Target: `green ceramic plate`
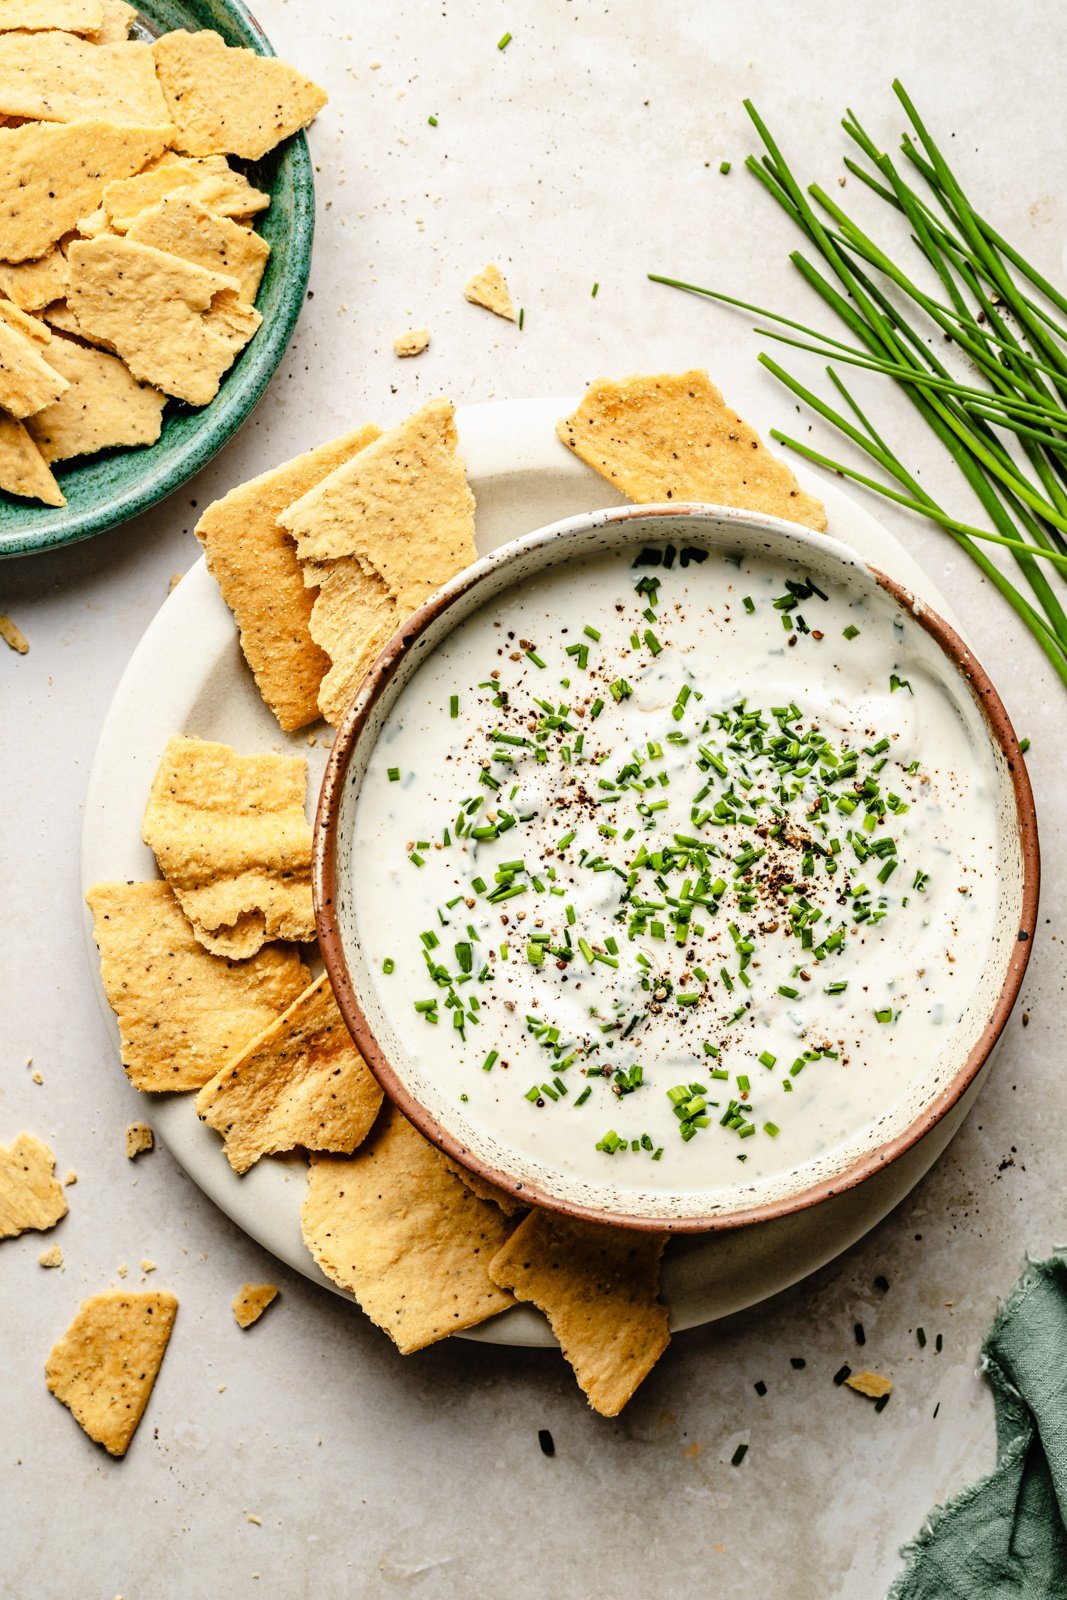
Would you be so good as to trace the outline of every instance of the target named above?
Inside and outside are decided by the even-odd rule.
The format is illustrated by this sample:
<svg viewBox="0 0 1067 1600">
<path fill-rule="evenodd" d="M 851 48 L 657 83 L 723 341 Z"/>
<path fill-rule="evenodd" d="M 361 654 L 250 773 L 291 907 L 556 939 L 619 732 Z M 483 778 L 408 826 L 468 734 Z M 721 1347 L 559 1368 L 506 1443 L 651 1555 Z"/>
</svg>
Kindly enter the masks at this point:
<svg viewBox="0 0 1067 1600">
<path fill-rule="evenodd" d="M 256 303 L 264 322 L 224 378 L 218 394 L 208 406 L 196 409 L 174 400 L 168 401 L 161 437 L 154 446 L 107 450 L 60 466 L 55 474 L 68 502 L 64 508 L 48 508 L 0 492 L 0 558 L 49 549 L 90 537 L 137 515 L 178 488 L 205 465 L 249 415 L 275 371 L 289 341 L 304 298 L 309 273 L 314 225 L 313 172 L 305 136 L 299 133 L 257 163 L 236 163 L 257 187 L 271 194 L 271 207 L 260 220 L 260 230 L 272 248 Z M 274 53 L 261 27 L 238 0 L 140 0 L 139 12 L 149 32 L 158 33 L 178 28 L 215 30 L 231 45 L 249 47 L 266 56 Z"/>
</svg>

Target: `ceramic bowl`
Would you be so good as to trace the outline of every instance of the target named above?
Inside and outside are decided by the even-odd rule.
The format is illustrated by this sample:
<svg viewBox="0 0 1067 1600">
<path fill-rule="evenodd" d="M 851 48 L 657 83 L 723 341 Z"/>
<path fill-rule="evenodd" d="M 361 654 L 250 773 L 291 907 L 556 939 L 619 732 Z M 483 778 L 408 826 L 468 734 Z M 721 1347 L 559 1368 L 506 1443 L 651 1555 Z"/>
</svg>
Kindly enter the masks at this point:
<svg viewBox="0 0 1067 1600">
<path fill-rule="evenodd" d="M 268 385 L 291 338 L 307 287 L 314 229 L 314 187 L 312 163 L 303 132 L 289 139 L 258 162 L 235 162 L 255 186 L 271 195 L 271 206 L 256 225 L 272 249 L 255 303 L 264 322 L 224 376 L 217 395 L 206 407 L 194 408 L 171 398 L 164 412 L 161 438 L 152 446 L 112 449 L 57 465 L 56 477 L 68 503 L 62 508 L 50 508 L 0 492 L 0 558 L 60 547 L 92 536 L 136 516 L 177 489 L 202 468 L 244 422 Z M 264 31 L 239 0 L 139 0 L 139 15 L 132 37 L 148 38 L 173 29 L 214 30 L 231 46 L 250 48 L 265 56 L 274 53 Z"/>
<path fill-rule="evenodd" d="M 1033 797 L 1015 733 L 990 679 L 957 633 L 939 616 L 842 544 L 777 519 L 710 506 L 665 505 L 596 512 L 569 519 L 507 545 L 460 573 L 395 634 L 370 672 L 338 731 L 321 792 L 316 822 L 314 874 L 318 936 L 340 1009 L 365 1060 L 400 1110 L 436 1145 L 479 1177 L 539 1205 L 622 1226 L 694 1233 L 767 1221 L 819 1204 L 861 1183 L 912 1149 L 956 1107 L 991 1055 L 1018 994 L 1030 953 L 1037 915 L 1039 858 Z M 853 593 L 888 621 L 905 611 L 931 636 L 943 657 L 949 688 L 976 705 L 997 773 L 996 808 L 1000 855 L 995 926 L 972 1003 L 931 1068 L 870 1126 L 790 1173 L 679 1195 L 643 1192 L 609 1174 L 597 1184 L 567 1176 L 538 1156 L 496 1139 L 466 1120 L 463 1104 L 409 1058 L 394 1034 L 379 996 L 378 979 L 361 947 L 356 914 L 359 862 L 353 858 L 354 819 L 362 776 L 383 724 L 407 682 L 446 636 L 484 604 L 550 568 L 598 554 L 631 551 L 645 543 L 668 540 L 731 553 L 759 554 Z"/>
</svg>

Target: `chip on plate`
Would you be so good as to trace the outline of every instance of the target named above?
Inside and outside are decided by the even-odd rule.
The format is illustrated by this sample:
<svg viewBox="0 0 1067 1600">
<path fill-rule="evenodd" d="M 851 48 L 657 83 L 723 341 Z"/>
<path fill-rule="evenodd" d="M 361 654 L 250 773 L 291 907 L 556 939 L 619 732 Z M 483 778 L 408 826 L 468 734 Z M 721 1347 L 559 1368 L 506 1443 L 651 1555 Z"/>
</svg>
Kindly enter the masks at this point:
<svg viewBox="0 0 1067 1600">
<path fill-rule="evenodd" d="M 205 405 L 216 395 L 222 376 L 263 320 L 258 312 L 238 297 L 237 280 L 202 268 L 173 255 L 118 236 L 105 235 L 72 243 L 69 250 L 70 277 L 68 304 L 86 335 L 109 342 L 136 379 L 195 405 Z"/>
<path fill-rule="evenodd" d="M 478 1197 L 494 1204 L 508 1216 L 517 1216 L 529 1208 L 521 1197 L 488 1181 L 446 1156 L 445 1160 L 449 1170 L 465 1184 Z"/>
<path fill-rule="evenodd" d="M 179 1304 L 175 1296 L 166 1292 L 132 1293 L 117 1290 L 101 1293 L 84 1300 L 69 1328 L 50 1353 L 45 1370 L 48 1389 L 69 1409 L 85 1432 L 116 1458 L 124 1455 L 142 1418 L 167 1347 Z"/>
<path fill-rule="evenodd" d="M 379 430 L 369 425 L 323 445 L 241 485 L 207 508 L 195 530 L 206 552 L 207 563 L 235 617 L 240 633 L 241 647 L 263 697 L 284 730 L 291 731 L 319 719 L 318 689 L 331 661 L 312 638 L 309 625 L 315 593 L 305 586 L 292 539 L 277 521 L 282 511 L 378 435 Z"/>
<path fill-rule="evenodd" d="M 199 943 L 167 884 L 157 881 L 134 883 L 104 883 L 93 886 L 86 897 L 95 919 L 95 938 L 100 951 L 102 983 L 119 1022 L 122 1062 L 132 1083 L 141 1090 L 180 1091 L 200 1088 L 252 1038 L 283 1012 L 310 982 L 310 974 L 291 945 L 267 945 L 248 961 L 236 962 L 209 954 Z"/>
<path fill-rule="evenodd" d="M 210 210 L 196 199 L 179 191 L 165 196 L 159 204 L 137 214 L 127 229 L 127 238 L 180 257 L 206 269 L 234 278 L 238 282 L 240 298 L 247 303 L 254 303 L 271 249 L 264 238 L 254 231 Z"/>
<path fill-rule="evenodd" d="M 0 263 L 0 291 L 24 311 L 38 311 L 65 296 L 69 277 L 69 270 L 65 255 L 54 245 L 39 258 L 14 264 Z"/>
<path fill-rule="evenodd" d="M 435 589 L 474 559 L 474 500 L 458 450 L 453 407 L 446 399 L 434 400 L 369 445 L 282 513 L 281 522 L 294 536 L 300 561 L 316 563 L 354 556 L 378 572 L 404 610 L 413 610 Z"/>
<path fill-rule="evenodd" d="M 726 505 L 777 516 L 822 531 L 827 525 L 822 503 L 800 489 L 790 469 L 766 449 L 757 435 L 727 404 L 704 370 L 694 370 L 679 374 L 635 375 L 620 382 L 602 378 L 592 384 L 574 414 L 558 423 L 558 436 L 573 452 L 636 503 L 699 502 Z"/>
<path fill-rule="evenodd" d="M 538 1209 L 528 1214 L 490 1264 L 490 1277 L 521 1300 L 530 1301 L 545 1313 L 589 1403 L 600 1415 L 615 1416 L 620 1412 L 669 1344 L 668 1312 L 659 1299 L 659 1267 L 667 1235 L 612 1227 Z"/>
<path fill-rule="evenodd" d="M 498 266 L 491 262 L 469 280 L 464 289 L 464 296 L 471 303 L 482 307 L 507 320 L 515 322 L 518 317 L 503 275 Z"/>
<path fill-rule="evenodd" d="M 34 499 L 51 506 L 64 506 L 66 500 L 49 467 L 23 424 L 0 412 L 0 489 L 20 497 Z"/>
<path fill-rule="evenodd" d="M 356 1297 L 364 1311 L 407 1354 L 482 1321 L 510 1306 L 512 1297 L 489 1280 L 488 1263 L 504 1242 L 512 1225 L 496 1206 L 481 1200 L 447 1168 L 443 1156 L 387 1101 L 373 1131 L 353 1157 L 313 1156 L 301 1221 L 305 1243 L 324 1272 Z"/>
<path fill-rule="evenodd" d="M 0 129 L 0 260 L 15 263 L 41 256 L 65 234 L 75 228 L 79 218 L 97 207 L 108 182 L 140 171 L 144 164 L 164 151 L 170 128 L 121 126 L 103 119 L 60 124 L 30 123 L 16 128 Z"/>
<path fill-rule="evenodd" d="M 63 460 L 111 447 L 150 444 L 159 439 L 166 397 L 158 390 L 138 383 L 119 358 L 57 334 L 48 348 L 47 361 L 70 385 L 59 400 L 36 413 L 27 420 L 28 431 L 46 461 Z"/>
<path fill-rule="evenodd" d="M 257 161 L 283 139 L 309 124 L 328 100 L 323 90 L 285 62 L 244 49 L 227 46 L 218 34 L 206 29 L 195 33 L 179 29 L 162 35 L 153 45 L 158 76 L 176 130 L 174 147 L 194 155 L 231 154 Z"/>
<path fill-rule="evenodd" d="M 54 1176 L 54 1156 L 49 1147 L 32 1134 L 22 1133 L 8 1147 L 0 1146 L 0 1239 L 16 1236 L 26 1230 L 44 1231 L 51 1228 L 66 1215 L 67 1207 L 62 1188 Z"/>
<path fill-rule="evenodd" d="M 322 715 L 332 724 L 338 724 L 371 665 L 405 617 L 392 591 L 376 571 L 363 565 L 357 557 L 309 565 L 304 568 L 305 582 L 316 581 L 319 587 L 312 606 L 309 628 L 313 640 L 325 653 L 330 664 L 318 690 L 318 704 Z"/>
<path fill-rule="evenodd" d="M 216 954 L 243 960 L 273 939 L 310 941 L 315 935 L 310 873 L 312 832 L 304 814 L 308 766 L 303 758 L 266 754 L 243 756 L 224 744 L 177 736 L 168 743 L 154 779 L 143 821 L 143 835 L 202 945 Z"/>
<path fill-rule="evenodd" d="M 256 1322 L 271 1303 L 277 1298 L 279 1291 L 275 1285 L 245 1283 L 234 1299 L 232 1309 L 239 1328 L 245 1329 Z"/>
<path fill-rule="evenodd" d="M 103 190 L 100 225 L 81 223 L 79 231 L 97 233 L 110 229 L 125 234 L 143 213 L 171 196 L 196 200 L 208 211 L 227 218 L 247 218 L 269 207 L 269 195 L 257 189 L 221 156 L 196 159 L 167 153 L 158 162 L 144 171 L 108 184 Z"/>
<path fill-rule="evenodd" d="M 103 46 L 66 32 L 49 32 L 0 34 L 0 115 L 34 118 L 53 123 L 73 123 L 96 117 L 118 124 L 141 127 L 169 125 L 170 115 L 154 69 L 152 46 L 134 40 Z"/>
<path fill-rule="evenodd" d="M 103 24 L 103 0 L 0 0 L 0 31 L 17 30 L 35 31 L 56 29 L 79 34 L 96 34 Z"/>
<path fill-rule="evenodd" d="M 67 381 L 50 365 L 35 339 L 31 339 L 4 317 L 0 317 L 0 408 L 15 419 L 24 419 L 57 401 L 68 389 Z"/>
<path fill-rule="evenodd" d="M 336 1004 L 328 977 L 324 973 L 274 1022 L 200 1090 L 195 1104 L 199 1117 L 223 1136 L 226 1155 L 235 1172 L 245 1173 L 261 1156 L 299 1148 L 347 1154 L 355 1150 L 371 1129 L 382 1102 L 382 1090 L 360 1056 Z"/>
</svg>

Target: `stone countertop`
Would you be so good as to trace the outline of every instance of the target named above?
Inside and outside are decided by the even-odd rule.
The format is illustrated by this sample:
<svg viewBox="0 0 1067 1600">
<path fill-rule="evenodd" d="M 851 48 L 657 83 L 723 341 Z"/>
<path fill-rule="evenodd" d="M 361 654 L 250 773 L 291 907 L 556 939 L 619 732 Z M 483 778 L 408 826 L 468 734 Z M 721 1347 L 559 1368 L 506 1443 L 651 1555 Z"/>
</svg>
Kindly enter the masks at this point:
<svg viewBox="0 0 1067 1600">
<path fill-rule="evenodd" d="M 4 789 L 1 1139 L 31 1128 L 79 1175 L 61 1228 L 0 1246 L 0 1592 L 14 1600 L 389 1596 L 643 1600 L 647 1595 L 877 1600 L 926 1511 L 993 1462 L 993 1406 L 976 1370 L 980 1339 L 1029 1252 L 1044 1253 L 1067 1234 L 1062 1188 L 1063 899 L 1067 808 L 1058 751 L 1064 694 L 1021 624 L 944 534 L 875 505 L 950 595 L 1031 750 L 1046 873 L 1039 942 L 998 1062 L 963 1133 L 906 1203 L 860 1245 L 801 1285 L 730 1321 L 680 1336 L 620 1420 L 592 1416 L 559 1355 L 451 1342 L 405 1360 L 353 1309 L 276 1264 L 211 1206 L 162 1150 L 128 1163 L 122 1136 L 135 1108 L 98 1014 L 82 942 L 77 865 L 82 800 L 99 724 L 133 648 L 179 573 L 199 558 L 192 531 L 199 509 L 237 482 L 370 417 L 387 424 L 439 391 L 458 401 L 577 392 L 594 376 L 701 364 L 754 424 L 808 426 L 758 365 L 749 319 L 647 283 L 648 269 L 710 282 L 803 316 L 814 303 L 785 260 L 798 239 L 741 165 L 752 144 L 740 100 L 751 95 L 801 171 L 834 184 L 845 145 L 837 121 L 848 105 L 889 145 L 901 129 L 889 82 L 898 73 L 992 216 L 1053 278 L 1063 278 L 1067 126 L 1059 114 L 1067 12 L 1022 0 L 1010 12 L 988 0 L 869 8 L 834 0 L 650 6 L 642 0 L 391 0 L 259 0 L 257 11 L 277 49 L 328 87 L 332 101 L 311 132 L 320 210 L 311 291 L 294 343 L 252 420 L 200 476 L 147 516 L 69 551 L 0 564 L 0 605 L 28 634 L 30 655 L 0 654 Z M 177 1329 L 144 1423 L 124 1463 L 106 1458 L 44 1390 L 42 1362 L 82 1296 L 113 1282 L 139 1286 L 142 1257 L 182 1300 Z M 971 511 L 961 486 L 901 397 L 874 385 L 896 449 L 949 504 Z M 488 259 L 499 261 L 526 316 L 523 333 L 462 301 L 463 282 Z M 857 1352 L 855 1324 L 867 1332 L 862 1361 L 894 1376 L 893 1402 L 881 1413 L 830 1379 Z M 260 1325 L 240 1333 L 229 1304 L 241 1282 L 271 1280 L 283 1291 Z M 421 324 L 433 335 L 427 355 L 399 362 L 392 339 Z M 43 1272 L 37 1254 L 58 1241 L 66 1269 Z M 853 181 L 842 201 L 879 216 Z M 537 1446 L 542 1427 L 556 1440 L 551 1460 Z"/>
</svg>

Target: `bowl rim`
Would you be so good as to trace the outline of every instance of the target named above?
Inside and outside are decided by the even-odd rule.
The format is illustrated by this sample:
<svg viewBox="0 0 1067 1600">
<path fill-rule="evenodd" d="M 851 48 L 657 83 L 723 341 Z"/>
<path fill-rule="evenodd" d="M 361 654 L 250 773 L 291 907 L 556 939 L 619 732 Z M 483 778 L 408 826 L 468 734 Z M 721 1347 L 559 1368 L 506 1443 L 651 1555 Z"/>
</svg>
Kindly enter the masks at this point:
<svg viewBox="0 0 1067 1600">
<path fill-rule="evenodd" d="M 341 1015 L 367 1065 L 391 1101 L 427 1139 L 476 1178 L 521 1198 L 525 1203 L 580 1219 L 642 1231 L 689 1234 L 727 1231 L 789 1216 L 855 1187 L 914 1147 L 958 1103 L 991 1056 L 1021 990 L 1036 931 L 1040 882 L 1040 857 L 1035 801 L 1019 742 L 1005 707 L 987 672 L 955 629 L 910 590 L 832 538 L 777 517 L 709 503 L 674 503 L 625 506 L 581 513 L 514 539 L 474 562 L 434 594 L 393 634 L 367 673 L 337 730 L 320 790 L 315 819 L 312 872 L 317 933 L 324 963 Z M 597 1209 L 515 1180 L 475 1155 L 412 1095 L 382 1050 L 364 1014 L 348 966 L 336 909 L 339 820 L 349 767 L 361 736 L 400 663 L 430 624 L 528 550 L 559 542 L 571 532 L 644 520 L 668 524 L 685 519 L 734 523 L 750 531 L 799 534 L 820 538 L 865 571 L 925 629 L 966 684 L 1009 771 L 1023 870 L 1019 927 L 1001 987 L 981 1034 L 939 1095 L 896 1135 L 860 1154 L 840 1172 L 781 1198 L 743 1209 L 702 1216 L 650 1217 Z"/>
</svg>

